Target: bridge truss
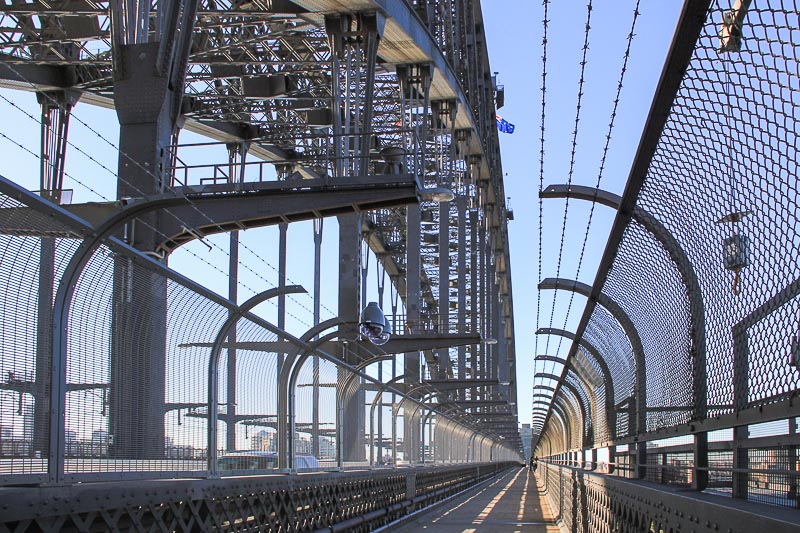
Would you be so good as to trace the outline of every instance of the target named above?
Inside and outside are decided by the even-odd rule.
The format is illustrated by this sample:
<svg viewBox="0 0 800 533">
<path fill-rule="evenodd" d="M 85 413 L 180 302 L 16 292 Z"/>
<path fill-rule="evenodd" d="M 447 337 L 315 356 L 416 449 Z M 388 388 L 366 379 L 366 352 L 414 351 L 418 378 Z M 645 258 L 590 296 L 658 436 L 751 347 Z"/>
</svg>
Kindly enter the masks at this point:
<svg viewBox="0 0 800 533">
<path fill-rule="evenodd" d="M 0 11 L 0 86 L 35 93 L 41 108 L 40 188 L 36 196 L 8 179 L 1 179 L 0 236 L 3 241 L 3 331 L 8 341 L 0 357 L 0 426 L 10 429 L 0 451 L 0 482 L 11 485 L 182 476 L 216 478 L 228 470 L 217 460 L 243 446 L 274 454 L 278 470 L 296 471 L 299 454 L 313 454 L 325 468 L 390 463 L 506 461 L 520 457 L 521 445 L 517 430 L 512 301 L 505 204 L 495 118 L 495 95 L 477 1 L 451 0 L 430 2 L 265 0 L 253 2 L 174 0 L 151 2 L 66 0 L 59 2 L 7 2 Z M 119 142 L 104 140 L 119 153 L 116 197 L 106 202 L 69 202 L 64 185 L 66 155 L 76 148 L 67 134 L 74 107 L 82 102 L 114 109 L 120 124 Z M 287 228 L 290 223 L 314 220 L 315 268 L 312 328 L 295 336 L 286 331 L 287 299 L 306 290 L 287 283 Z M 179 247 L 218 233 L 230 234 L 229 292 L 223 297 L 168 268 L 168 259 Z M 242 231 L 268 226 L 279 227 L 279 283 L 241 304 L 238 256 Z M 388 291 L 390 342 L 377 347 L 358 334 L 370 256 L 390 280 Z M 339 253 L 337 318 L 321 321 L 320 274 L 323 218 L 337 218 Z M 261 319 L 251 308 L 273 297 L 278 301 L 277 325 Z M 181 143 L 182 130 L 202 134 L 209 143 Z"/>
</svg>

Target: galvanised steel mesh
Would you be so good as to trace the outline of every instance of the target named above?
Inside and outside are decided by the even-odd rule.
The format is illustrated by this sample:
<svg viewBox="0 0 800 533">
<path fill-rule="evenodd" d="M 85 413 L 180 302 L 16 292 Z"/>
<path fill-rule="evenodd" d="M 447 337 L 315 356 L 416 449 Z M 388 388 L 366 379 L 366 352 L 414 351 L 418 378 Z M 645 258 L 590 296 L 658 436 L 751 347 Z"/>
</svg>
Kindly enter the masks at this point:
<svg viewBox="0 0 800 533">
<path fill-rule="evenodd" d="M 595 442 L 602 442 L 607 441 L 613 438 L 607 422 L 608 412 L 606 408 L 606 395 L 610 393 L 610 388 L 606 388 L 606 382 L 602 368 L 598 363 L 595 357 L 587 350 L 581 347 L 576 353 L 574 360 L 582 365 L 585 364 L 590 365 L 586 368 L 581 366 L 580 374 L 590 383 L 593 422 L 593 433 Z M 588 370 L 590 368 L 594 371 L 590 373 Z M 611 398 L 611 404 L 616 403 Z"/>
<path fill-rule="evenodd" d="M 584 338 L 597 350 L 608 365 L 613 381 L 615 400 L 615 405 L 619 404 L 632 396 L 635 384 L 635 366 L 631 346 L 620 325 L 608 311 L 600 306 L 596 306 L 593 312 L 592 318 L 584 334 Z M 627 411 L 618 411 L 617 418 L 616 436 L 623 436 L 629 432 Z"/>
<path fill-rule="evenodd" d="M 574 395 L 560 391 L 555 398 L 560 404 L 564 415 L 571 425 L 571 431 L 569 436 L 570 444 L 570 449 L 575 449 L 583 447 L 583 435 L 582 424 L 576 421 L 582 421 L 580 408 Z"/>
<path fill-rule="evenodd" d="M 648 429 L 671 426 L 687 421 L 693 405 L 692 378 L 693 374 L 691 329 L 688 300 L 685 287 L 667 250 L 640 224 L 632 222 L 626 229 L 618 254 L 637 267 L 635 277 L 631 279 L 629 269 L 612 269 L 604 286 L 603 292 L 621 306 L 634 324 L 641 339 L 646 361 L 647 381 L 647 407 L 669 406 L 682 409 L 652 413 L 648 413 Z M 644 280 L 658 280 L 658 283 L 648 283 Z"/>
<path fill-rule="evenodd" d="M 6 180 L 0 179 L 0 262 L 4 324 L 0 368 L 4 378 L 0 386 L 0 484 L 43 482 L 53 478 L 69 482 L 111 479 L 208 475 L 210 436 L 220 472 L 253 468 L 258 473 L 278 467 L 276 446 L 279 415 L 279 360 L 308 348 L 289 334 L 250 314 L 236 320 L 236 327 L 221 338 L 221 328 L 236 309 L 236 305 L 113 238 L 105 238 L 94 251 L 78 246 L 90 242 L 93 230 L 88 224 Z M 290 392 L 295 400 L 294 432 L 284 433 L 298 460 L 293 466 L 299 469 L 341 465 L 340 439 L 351 448 L 344 461 L 364 465 L 365 423 L 347 425 L 337 418 L 343 378 L 354 377 L 356 403 L 351 413 L 361 419 L 365 381 L 378 382 L 334 359 L 322 361 L 310 356 Z M 440 446 L 431 458 L 439 462 L 485 461 L 513 457 L 516 452 L 480 433 L 461 412 L 458 419 L 442 415 L 429 415 L 428 447 Z M 217 369 L 215 410 L 210 411 L 209 369 Z M 239 452 L 257 462 L 226 464 L 226 457 Z M 71 262 L 87 249 L 85 265 Z M 63 408 L 63 430 L 55 422 Z M 217 419 L 216 425 L 208 426 L 211 412 Z M 73 279 L 74 291 L 63 291 Z M 402 401 L 396 389 L 389 397 Z M 58 332 L 64 332 L 64 343 L 58 342 Z M 481 438 L 470 452 L 470 441 Z M 429 404 L 426 413 L 438 408 Z"/>
<path fill-rule="evenodd" d="M 218 388 L 220 406 L 217 439 L 221 467 L 236 466 L 223 459 L 225 455 L 244 450 L 276 452 L 276 434 L 279 362 L 285 357 L 285 352 L 294 348 L 290 343 L 281 340 L 275 333 L 245 317 L 236 322 L 236 342 L 232 344 L 229 337 L 224 343 L 218 366 L 219 372 Z M 204 363 L 197 370 L 197 376 L 204 377 L 207 373 L 208 355 L 199 359 Z M 200 423 L 206 422 L 205 412 L 208 408 L 202 407 Z M 206 389 L 204 384 L 200 391 L 206 395 Z M 210 340 L 214 340 L 215 331 Z"/>
<path fill-rule="evenodd" d="M 569 383 L 569 389 L 572 394 L 567 394 L 581 403 L 574 406 L 581 409 L 579 413 L 585 413 L 585 417 L 582 416 L 583 424 L 583 430 L 584 440 L 593 440 L 591 436 L 594 430 L 592 417 L 593 413 L 598 412 L 589 397 L 589 393 L 588 386 L 583 383 L 574 373 L 570 372 L 567 376 L 566 383 Z M 581 442 L 581 447 L 585 444 Z"/>
<path fill-rule="evenodd" d="M 52 322 L 50 315 L 56 284 L 70 258 L 78 246 L 82 231 L 36 210 L 5 194 L 0 194 L 0 311 L 3 327 L 0 331 L 0 453 L 0 482 L 24 474 L 40 475 L 46 472 L 48 463 L 50 421 L 48 416 L 49 386 L 52 371 L 49 355 L 52 351 Z"/>
<path fill-rule="evenodd" d="M 630 411 L 622 401 L 632 392 L 637 368 L 623 325 L 603 307 L 602 297 L 587 312 L 582 340 L 593 343 L 609 367 L 616 390 L 618 441 L 637 444 L 616 446 L 617 470 L 665 484 L 696 484 L 710 491 L 778 506 L 797 507 L 796 397 L 800 381 L 800 204 L 797 170 L 800 91 L 800 14 L 796 0 L 713 2 L 704 19 L 682 19 L 679 31 L 692 40 L 676 39 L 646 133 L 659 132 L 661 111 L 670 108 L 651 159 L 647 152 L 647 134 L 633 169 L 648 167 L 641 175 L 634 175 L 622 203 L 625 209 L 602 264 L 601 285 L 593 289 L 617 303 L 635 326 L 635 336 L 641 339 L 647 382 L 647 425 L 636 434 L 628 433 Z M 686 442 L 649 442 L 661 435 L 675 435 Z M 557 424 L 551 424 L 543 433 L 563 431 Z M 703 7 L 687 2 L 687 13 Z M 703 479 L 706 461 L 709 468 L 707 486 Z"/>
<path fill-rule="evenodd" d="M 66 464 L 66 472 L 77 475 L 103 472 L 174 471 L 204 470 L 206 450 L 206 415 L 198 415 L 199 408 L 207 402 L 208 347 L 197 347 L 196 342 L 211 342 L 229 312 L 224 306 L 136 262 L 132 256 L 100 248 L 82 272 L 77 284 L 70 313 L 67 365 L 67 380 L 78 388 L 67 395 L 67 431 L 80 444 Z M 163 319 L 166 339 L 157 340 L 151 337 Z M 86 383 L 95 384 L 100 393 L 78 387 Z M 143 424 L 149 431 L 140 431 Z"/>
<path fill-rule="evenodd" d="M 746 384 L 733 384 L 734 353 L 731 328 L 799 278 L 798 250 L 800 245 L 797 167 L 797 106 L 800 101 L 798 46 L 800 34 L 796 1 L 771 1 L 751 4 L 744 23 L 741 51 L 719 52 L 720 10 L 711 12 L 685 75 L 636 205 L 657 217 L 680 242 L 697 273 L 705 310 L 707 339 L 708 405 L 733 405 L 735 388 Z M 747 366 L 748 405 L 758 405 L 797 389 L 800 380 L 797 368 L 789 364 L 790 340 L 800 330 L 795 288 L 774 303 L 774 312 L 754 320 L 746 334 L 751 351 Z M 748 238 L 747 265 L 741 269 L 741 294 L 733 294 L 734 273 L 724 268 L 723 241 L 738 234 Z M 622 253 L 613 267 L 636 279 L 632 265 Z M 749 213 L 739 222 L 717 222 L 739 211 Z M 732 408 L 721 408 L 712 413 L 729 412 Z M 662 427 L 675 421 L 664 420 Z"/>
</svg>

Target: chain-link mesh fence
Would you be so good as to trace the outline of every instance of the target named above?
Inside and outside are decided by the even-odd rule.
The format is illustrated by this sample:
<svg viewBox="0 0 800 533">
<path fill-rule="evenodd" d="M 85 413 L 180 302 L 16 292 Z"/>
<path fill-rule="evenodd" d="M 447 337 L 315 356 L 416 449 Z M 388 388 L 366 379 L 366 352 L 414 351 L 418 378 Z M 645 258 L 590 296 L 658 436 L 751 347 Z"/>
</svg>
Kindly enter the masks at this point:
<svg viewBox="0 0 800 533">
<path fill-rule="evenodd" d="M 709 8 L 687 3 L 634 167 L 647 171 L 632 174 L 602 267 L 570 357 L 582 341 L 593 345 L 608 367 L 615 398 L 616 433 L 609 435 L 618 472 L 662 483 L 685 485 L 774 505 L 797 507 L 796 397 L 800 379 L 800 204 L 797 170 L 800 88 L 800 19 L 797 1 L 766 0 L 762 1 L 709 2 Z M 563 430 L 551 415 L 540 440 Z M 652 445 L 664 435 L 685 435 L 686 442 Z M 578 414 L 566 413 L 572 433 L 581 423 Z M 595 389 L 596 404 L 603 405 L 609 382 L 604 390 Z M 643 370 L 636 357 L 637 337 L 641 342 Z M 776 420 L 765 433 L 753 424 Z M 627 319 L 635 326 L 635 337 L 624 327 Z M 618 310 L 603 304 L 603 297 L 619 306 Z M 644 417 L 644 426 L 636 425 L 635 416 Z M 648 154 L 648 139 L 657 139 Z M 723 435 L 712 432 L 734 426 Z"/>
</svg>

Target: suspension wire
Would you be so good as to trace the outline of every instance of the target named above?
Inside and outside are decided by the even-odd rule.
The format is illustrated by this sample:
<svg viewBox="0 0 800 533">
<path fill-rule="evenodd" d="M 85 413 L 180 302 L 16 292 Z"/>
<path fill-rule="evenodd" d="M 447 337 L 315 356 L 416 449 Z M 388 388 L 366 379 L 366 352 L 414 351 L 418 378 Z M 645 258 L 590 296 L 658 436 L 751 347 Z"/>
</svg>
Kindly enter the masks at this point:
<svg viewBox="0 0 800 533">
<path fill-rule="evenodd" d="M 571 185 L 573 177 L 575 160 L 577 148 L 577 137 L 579 129 L 579 124 L 582 105 L 583 89 L 585 78 L 585 67 L 587 63 L 587 57 L 589 46 L 589 37 L 592 8 L 592 0 L 589 0 L 587 7 L 587 17 L 585 25 L 584 40 L 582 51 L 582 56 L 576 106 L 575 124 L 572 137 L 572 143 L 570 160 L 568 174 L 567 187 Z M 559 278 L 560 274 L 568 215 L 569 203 L 569 196 L 567 196 L 563 216 L 560 243 L 557 263 L 556 278 Z M 558 293 L 557 287 L 553 296 L 549 325 L 552 328 Z M 549 335 L 545 347 L 545 351 L 549 353 Z"/>
<path fill-rule="evenodd" d="M 640 14 L 639 10 L 640 0 L 637 0 L 634 8 L 632 21 L 630 30 L 627 37 L 626 49 L 623 58 L 623 62 L 617 86 L 617 88 L 601 158 L 599 170 L 592 199 L 590 203 L 590 210 L 578 262 L 576 273 L 574 279 L 578 281 L 581 270 L 590 229 L 604 171 L 612 133 L 617 113 L 618 106 L 629 59 L 633 39 L 635 35 L 635 29 L 638 18 Z M 570 291 L 570 296 L 566 314 L 564 320 L 564 330 L 566 328 L 575 295 L 575 291 Z M 557 353 L 565 338 L 560 337 L 558 342 Z"/>
<path fill-rule="evenodd" d="M 71 117 L 86 128 L 98 138 L 107 144 L 119 154 L 125 157 L 140 169 L 154 178 L 158 180 L 158 176 L 151 170 L 146 168 L 137 161 L 106 138 L 99 132 L 84 121 L 72 111 Z M 79 147 L 67 139 L 66 144 L 77 151 L 124 183 L 143 194 L 140 189 L 115 173 Z M 1 94 L 0 98 L 35 122 L 39 123 L 41 121 Z M 271 268 L 276 272 L 279 272 L 275 267 L 252 249 L 243 243 L 239 243 L 242 247 Z M 28 79 L 11 64 L 3 62 L 5 65 L 35 90 L 36 88 L 35 84 Z M 220 229 L 222 229 L 220 225 L 215 223 L 190 200 L 189 205 L 200 215 Z M 269 284 L 271 283 L 259 273 L 244 262 L 242 266 L 260 279 Z M 288 295 L 296 304 L 310 313 L 313 314 L 311 310 L 291 295 Z M 216 248 L 224 254 L 228 256 L 229 252 L 212 242 L 211 245 Z M 57 101 L 47 93 L 43 92 L 46 98 L 58 106 Z M 86 188 L 90 190 L 105 200 L 111 201 L 85 185 L 81 183 Z M 167 210 L 163 210 L 182 223 L 185 222 Z M 301 321 L 304 325 L 308 325 L 306 322 L 301 320 L 293 314 L 288 314 L 294 318 Z M 169 237 L 151 227 L 149 228 L 166 238 Z M 334 316 L 335 314 L 331 309 L 324 305 L 321 305 Z M 242 285 L 256 294 L 260 292 L 244 285 Z M 72 176 L 68 176 L 79 184 L 80 182 Z M 168 190 L 175 192 L 171 186 L 167 186 Z M 294 282 L 287 277 L 289 284 Z M 40 159 L 40 155 L 35 157 Z M 196 257 L 200 257 L 193 253 L 192 253 Z M 273 305 L 277 305 L 273 301 Z M 147 226 L 144 222 L 140 221 Z"/>
<path fill-rule="evenodd" d="M 71 141 L 67 140 L 67 145 L 73 148 L 94 163 L 112 175 L 117 176 L 114 172 Z M 223 275 L 227 277 L 228 273 L 187 248 L 183 247 L 181 249 Z M 65 175 L 103 200 L 108 201 L 113 201 L 100 193 L 65 171 Z M 0 98 L 32 120 L 38 122 L 39 120 L 0 93 Z M 0 132 L 2 136 L 41 161 L 41 156 L 33 152 Z M 272 283 L 244 262 L 242 266 L 266 283 Z M 166 239 L 170 237 L 141 219 L 140 223 Z M 229 252 L 212 241 L 206 246 L 217 249 L 227 256 Z M 168 214 L 183 225 L 189 225 L 169 210 L 165 208 L 164 213 Z M 256 295 L 260 292 L 240 280 L 241 286 Z M 189 205 L 210 222 L 212 220 L 195 206 L 189 199 Z M 309 328 L 310 324 L 292 313 L 288 312 L 290 316 Z M 143 194 L 140 189 L 123 178 L 118 178 L 124 183 Z M 294 298 L 293 300 L 302 308 L 310 312 L 308 308 Z M 138 165 L 131 157 L 117 149 L 117 151 Z M 101 134 L 92 129 L 95 134 L 110 144 Z M 149 174 L 156 178 L 154 173 L 140 166 Z M 80 123 L 86 125 L 79 117 L 74 117 Z M 278 305 L 273 301 L 269 301 L 274 306 Z"/>
<path fill-rule="evenodd" d="M 114 150 L 125 157 L 140 169 L 154 178 L 160 179 L 155 173 L 141 164 L 114 144 L 76 115 L 73 110 L 70 116 L 107 144 Z M 67 139 L 66 144 L 77 151 L 124 183 L 143 194 L 140 189 L 115 173 L 79 147 Z M 256 258 L 271 268 L 277 274 L 279 270 L 251 248 L 243 242 L 239 242 L 241 247 L 252 254 Z M 0 93 L 0 98 L 39 124 L 39 119 L 34 117 L 4 96 Z M 191 201 L 187 199 L 191 207 L 200 215 L 220 229 L 222 229 L 220 225 L 215 223 Z M 35 84 L 29 80 L 10 64 L 2 62 L 35 90 Z M 264 281 L 269 284 L 271 282 L 245 263 L 241 263 L 244 268 Z M 299 301 L 292 295 L 287 295 L 300 307 L 313 314 L 311 310 Z M 45 97 L 58 106 L 58 102 L 51 96 L 44 91 Z M 218 246 L 212 242 L 211 245 L 219 250 L 227 256 L 229 252 Z M 109 198 L 104 197 L 84 184 L 82 185 L 104 199 L 110 202 Z M 185 222 L 167 210 L 164 211 L 183 224 Z M 332 310 L 323 304 L 322 306 L 334 316 L 336 315 Z M 164 234 L 151 227 L 157 233 L 167 238 Z M 173 187 L 167 186 L 168 190 L 175 192 Z M 288 283 L 294 283 L 291 279 L 287 278 Z M 74 177 L 69 177 L 79 183 Z M 289 315 L 299 320 L 295 315 Z M 309 325 L 304 321 L 303 324 Z M 253 290 L 254 294 L 258 292 Z"/>
<path fill-rule="evenodd" d="M 64 170 L 64 175 L 82 187 L 93 193 L 99 198 L 106 201 L 111 201 L 110 199 L 84 183 L 74 176 Z M 184 252 L 189 254 L 223 275 L 227 275 L 227 273 L 219 267 L 187 248 L 183 248 Z M 17 141 L 9 137 L 0 130 L 0 136 L 37 159 L 40 159 L 40 155 L 35 153 Z M 240 281 L 240 284 L 245 288 L 255 294 L 259 292 L 245 283 Z M 164 237 L 168 237 L 160 232 L 145 222 L 142 222 L 143 225 L 155 231 Z M 296 319 L 302 321 L 293 315 L 291 315 Z M 169 215 L 174 216 L 171 212 Z M 98 163 L 101 167 L 103 165 Z"/>
<path fill-rule="evenodd" d="M 541 282 L 542 276 L 542 264 L 543 258 L 542 254 L 543 200 L 541 196 L 544 180 L 545 135 L 546 101 L 547 59 L 547 46 L 548 14 L 549 0 L 543 0 L 543 17 L 542 24 L 543 28 L 542 49 L 541 115 L 540 136 L 539 186 L 538 207 L 538 269 L 537 280 Z M 541 303 L 541 291 L 537 289 L 536 328 L 538 329 L 540 321 Z M 535 357 L 539 352 L 538 348 L 539 344 L 539 335 L 535 335 L 534 346 L 534 376 L 537 372 L 537 363 Z M 536 383 L 534 378 L 533 391 L 535 394 Z"/>
<path fill-rule="evenodd" d="M 609 122 L 594 192 L 590 206 L 590 210 L 579 257 L 575 278 L 577 280 L 580 274 L 584 257 L 596 202 L 604 172 L 611 139 L 611 134 L 614 126 L 625 75 L 629 59 L 637 21 L 640 14 L 639 7 L 641 0 L 637 0 L 633 13 L 631 27 L 627 37 L 626 49 L 623 56 L 623 63 L 617 85 L 617 89 Z M 575 292 L 571 290 L 563 328 L 565 330 L 574 300 Z M 556 353 L 561 349 L 564 338 L 559 337 Z M 540 199 L 540 218 L 541 216 L 541 197 Z M 570 174 L 572 171 L 572 161 L 571 163 Z M 543 187 L 540 183 L 540 192 Z M 541 171 L 540 178 L 544 175 Z M 562 234 L 562 245 L 563 243 L 563 232 Z"/>
<path fill-rule="evenodd" d="M 572 137 L 572 143 L 567 185 L 568 187 L 571 185 L 574 172 L 574 166 L 577 147 L 577 137 L 579 129 L 580 114 L 582 106 L 583 88 L 585 80 L 585 67 L 587 63 L 587 57 L 589 45 L 589 35 L 591 24 L 592 0 L 589 0 L 587 7 L 587 16 L 585 24 L 584 39 L 582 50 L 582 55 L 576 106 L 575 124 Z M 569 208 L 569 196 L 567 196 L 563 216 L 559 249 L 557 263 L 556 278 L 559 278 L 560 274 Z M 557 287 L 553 295 L 549 324 L 550 329 L 553 325 L 555 310 L 559 291 Z M 544 362 L 545 368 L 550 368 L 552 374 L 556 363 Z M 549 354 L 550 335 L 545 343 L 545 352 Z"/>
</svg>

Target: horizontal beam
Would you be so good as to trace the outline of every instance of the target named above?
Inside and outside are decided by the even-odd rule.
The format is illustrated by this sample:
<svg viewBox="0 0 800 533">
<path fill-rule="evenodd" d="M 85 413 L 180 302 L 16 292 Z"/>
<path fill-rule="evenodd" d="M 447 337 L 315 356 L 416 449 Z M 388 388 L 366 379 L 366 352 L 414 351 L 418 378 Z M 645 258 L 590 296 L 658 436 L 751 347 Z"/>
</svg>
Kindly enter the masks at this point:
<svg viewBox="0 0 800 533">
<path fill-rule="evenodd" d="M 368 357 L 373 357 L 377 351 L 382 355 L 389 354 L 399 354 L 408 352 L 429 350 L 478 344 L 482 341 L 480 335 L 470 334 L 455 334 L 419 334 L 399 335 L 391 337 L 385 345 L 377 346 L 368 341 L 348 341 L 348 349 L 361 352 Z M 223 342 L 222 348 L 285 354 L 296 352 L 297 348 L 296 344 L 283 341 L 238 341 L 234 343 Z M 318 346 L 321 351 L 332 353 L 337 353 L 340 341 L 327 341 Z M 208 342 L 180 343 L 179 348 L 199 347 L 210 348 L 213 343 Z"/>
<path fill-rule="evenodd" d="M 475 379 L 466 379 L 460 380 L 456 379 L 450 380 L 424 380 L 422 383 L 433 387 L 439 390 L 453 390 L 465 388 L 473 388 L 499 385 L 498 379 L 480 378 Z"/>
</svg>

